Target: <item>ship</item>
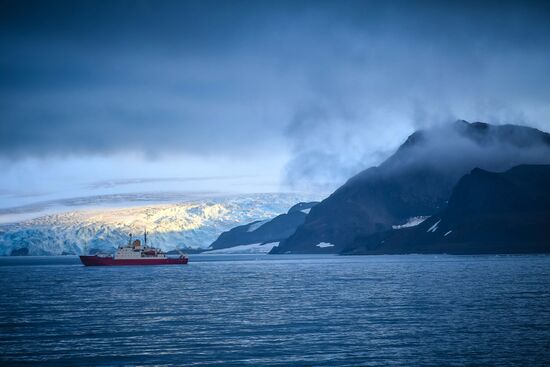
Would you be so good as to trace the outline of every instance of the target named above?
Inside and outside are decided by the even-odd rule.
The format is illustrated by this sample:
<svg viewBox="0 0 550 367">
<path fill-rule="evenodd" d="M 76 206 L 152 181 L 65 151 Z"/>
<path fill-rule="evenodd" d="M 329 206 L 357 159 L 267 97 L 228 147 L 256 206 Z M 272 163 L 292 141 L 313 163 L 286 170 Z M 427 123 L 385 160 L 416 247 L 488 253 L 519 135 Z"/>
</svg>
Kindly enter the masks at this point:
<svg viewBox="0 0 550 367">
<path fill-rule="evenodd" d="M 130 238 L 127 245 L 119 246 L 114 255 L 106 254 L 84 255 L 80 256 L 81 263 L 87 266 L 107 266 L 130 265 L 184 265 L 188 263 L 188 256 L 180 252 L 179 257 L 170 257 L 160 249 L 153 247 L 147 245 L 147 231 L 144 232 L 144 244 L 138 239 L 132 241 L 132 236 L 130 233 Z"/>
</svg>

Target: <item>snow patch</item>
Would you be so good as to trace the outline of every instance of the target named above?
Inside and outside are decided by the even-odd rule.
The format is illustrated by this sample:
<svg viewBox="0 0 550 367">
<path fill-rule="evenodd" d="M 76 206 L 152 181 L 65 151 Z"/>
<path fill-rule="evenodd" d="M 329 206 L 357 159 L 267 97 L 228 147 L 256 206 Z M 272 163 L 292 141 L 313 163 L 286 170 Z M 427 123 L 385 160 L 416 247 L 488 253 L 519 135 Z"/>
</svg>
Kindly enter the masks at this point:
<svg viewBox="0 0 550 367">
<path fill-rule="evenodd" d="M 396 225 L 392 225 L 393 230 L 394 229 L 398 229 L 412 227 L 416 226 L 420 224 L 426 220 L 430 216 L 417 216 L 407 219 L 407 220 L 404 224 Z"/>
<path fill-rule="evenodd" d="M 309 213 L 311 209 L 312 208 L 306 208 L 308 209 L 304 209 L 300 211 L 305 214 L 309 214 Z"/>
<path fill-rule="evenodd" d="M 438 226 L 441 221 L 441 219 L 439 220 L 426 231 L 429 232 L 435 232 L 438 228 Z"/>
<path fill-rule="evenodd" d="M 334 247 L 334 245 L 330 243 L 322 242 L 318 244 L 315 246 L 322 248 Z"/>
<path fill-rule="evenodd" d="M 264 244 L 260 243 L 245 245 L 241 245 L 228 248 L 208 251 L 203 252 L 202 254 L 266 254 L 270 252 L 273 247 L 278 246 L 279 242 L 273 242 L 271 243 L 266 243 Z"/>
<path fill-rule="evenodd" d="M 253 223 L 248 227 L 247 232 L 252 232 L 254 231 L 271 220 L 272 219 L 265 219 L 267 220 L 260 221 Z"/>
<path fill-rule="evenodd" d="M 451 233 L 453 231 L 451 230 L 450 230 L 444 234 L 444 238 L 445 237 Z"/>
</svg>

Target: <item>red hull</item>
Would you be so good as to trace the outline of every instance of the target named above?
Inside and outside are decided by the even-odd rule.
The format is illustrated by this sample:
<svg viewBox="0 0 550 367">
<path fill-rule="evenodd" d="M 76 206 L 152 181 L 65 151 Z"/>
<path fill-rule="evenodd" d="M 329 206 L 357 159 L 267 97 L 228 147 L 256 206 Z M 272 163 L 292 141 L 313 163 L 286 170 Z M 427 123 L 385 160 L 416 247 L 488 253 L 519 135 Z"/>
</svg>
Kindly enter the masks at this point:
<svg viewBox="0 0 550 367">
<path fill-rule="evenodd" d="M 115 259 L 111 257 L 85 256 L 80 256 L 81 262 L 86 266 L 109 266 L 132 265 L 183 265 L 188 263 L 188 258 L 153 258 L 131 259 Z"/>
</svg>

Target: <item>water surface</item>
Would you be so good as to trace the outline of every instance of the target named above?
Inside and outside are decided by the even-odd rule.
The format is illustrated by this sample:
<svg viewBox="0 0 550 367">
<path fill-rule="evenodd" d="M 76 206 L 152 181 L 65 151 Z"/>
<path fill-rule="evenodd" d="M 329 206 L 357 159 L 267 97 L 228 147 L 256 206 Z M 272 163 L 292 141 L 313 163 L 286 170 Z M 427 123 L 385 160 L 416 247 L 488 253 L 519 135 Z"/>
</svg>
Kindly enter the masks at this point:
<svg viewBox="0 0 550 367">
<path fill-rule="evenodd" d="M 0 258 L 0 363 L 43 366 L 74 365 L 109 366 L 113 365 L 260 366 L 304 365 L 309 366 L 465 365 L 549 365 L 550 358 L 550 256 L 381 256 L 347 257 L 329 256 L 193 255 L 188 266 L 112 267 L 82 267 L 75 257 L 41 258 Z"/>
</svg>

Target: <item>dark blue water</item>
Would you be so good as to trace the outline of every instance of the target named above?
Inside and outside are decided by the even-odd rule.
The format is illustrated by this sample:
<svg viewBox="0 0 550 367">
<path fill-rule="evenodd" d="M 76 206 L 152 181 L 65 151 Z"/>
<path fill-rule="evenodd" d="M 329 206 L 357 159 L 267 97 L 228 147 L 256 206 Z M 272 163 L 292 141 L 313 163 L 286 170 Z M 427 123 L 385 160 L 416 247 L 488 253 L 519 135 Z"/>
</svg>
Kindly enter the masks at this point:
<svg viewBox="0 0 550 367">
<path fill-rule="evenodd" d="M 5 258 L 0 260 L 0 363 L 8 365 L 100 365 L 271 366 L 294 365 L 320 366 L 457 365 L 504 365 L 541 366 L 550 364 L 550 256 L 435 256 L 311 257 L 280 256 L 208 257 L 192 256 L 189 266 L 85 268 L 74 258 Z"/>
</svg>

